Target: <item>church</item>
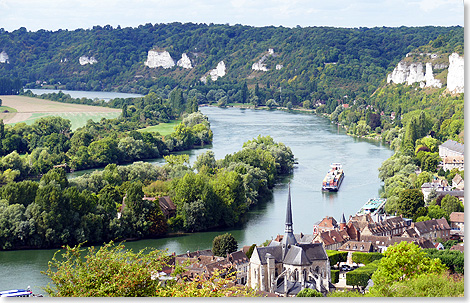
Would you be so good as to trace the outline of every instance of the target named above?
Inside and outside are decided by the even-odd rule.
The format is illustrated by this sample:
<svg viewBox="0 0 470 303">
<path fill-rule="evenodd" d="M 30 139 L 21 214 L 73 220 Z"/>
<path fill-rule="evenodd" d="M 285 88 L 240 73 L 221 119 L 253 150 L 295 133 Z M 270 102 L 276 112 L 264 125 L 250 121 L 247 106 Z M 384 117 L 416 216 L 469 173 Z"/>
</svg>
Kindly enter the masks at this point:
<svg viewBox="0 0 470 303">
<path fill-rule="evenodd" d="M 248 285 L 259 290 L 274 293 L 281 296 L 294 296 L 300 291 L 305 288 L 310 288 L 318 291 L 324 295 L 334 287 L 331 283 L 330 263 L 325 249 L 322 243 L 314 243 L 302 242 L 300 237 L 297 234 L 298 241 L 293 232 L 293 227 L 291 203 L 290 184 L 289 186 L 286 215 L 285 232 L 280 242 L 272 240 L 268 247 L 255 247 L 250 260 L 248 280 Z"/>
</svg>

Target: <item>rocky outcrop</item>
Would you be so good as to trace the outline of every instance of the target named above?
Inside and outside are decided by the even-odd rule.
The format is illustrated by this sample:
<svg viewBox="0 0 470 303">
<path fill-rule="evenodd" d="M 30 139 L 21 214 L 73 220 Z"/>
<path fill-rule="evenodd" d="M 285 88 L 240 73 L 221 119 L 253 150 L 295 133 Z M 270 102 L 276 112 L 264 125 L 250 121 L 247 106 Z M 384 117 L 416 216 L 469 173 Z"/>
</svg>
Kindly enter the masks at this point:
<svg viewBox="0 0 470 303">
<path fill-rule="evenodd" d="M 209 72 L 209 76 L 210 76 L 212 81 L 216 81 L 219 77 L 222 77 L 226 75 L 226 69 L 224 61 L 222 61 L 218 63 L 217 67 Z M 206 76 L 204 76 L 199 79 L 203 82 L 206 83 Z"/>
<path fill-rule="evenodd" d="M 275 56 L 274 51 L 271 47 L 269 50 L 268 48 L 268 53 L 262 56 L 262 58 L 257 62 L 252 65 L 252 69 L 258 71 L 267 71 L 269 70 L 264 62 L 267 58 L 269 56 Z"/>
<path fill-rule="evenodd" d="M 163 67 L 165 69 L 171 68 L 175 66 L 175 62 L 167 51 L 160 52 L 155 50 L 151 50 L 149 51 L 148 52 L 148 56 L 146 62 L 143 64 L 151 68 Z"/>
<path fill-rule="evenodd" d="M 387 83 L 392 83 L 401 84 L 405 83 L 411 85 L 414 83 L 420 83 L 420 87 L 441 87 L 442 83 L 438 80 L 434 78 L 433 71 L 433 67 L 431 62 L 427 62 L 424 69 L 422 63 L 409 63 L 405 61 L 401 61 L 395 68 L 392 73 L 387 76 Z"/>
<path fill-rule="evenodd" d="M 79 61 L 80 65 L 93 64 L 98 63 L 98 62 L 94 57 L 82 56 L 79 59 Z"/>
<path fill-rule="evenodd" d="M 0 63 L 9 63 L 9 58 L 8 54 L 4 51 L 3 50 L 0 54 Z"/>
<path fill-rule="evenodd" d="M 184 54 L 183 52 L 182 57 L 177 63 L 177 66 L 179 66 L 186 69 L 193 69 L 191 61 L 185 52 Z"/>
<path fill-rule="evenodd" d="M 447 88 L 450 92 L 455 93 L 464 93 L 464 57 L 460 57 L 457 53 L 452 53 L 449 57 L 449 64 L 447 80 Z"/>
</svg>

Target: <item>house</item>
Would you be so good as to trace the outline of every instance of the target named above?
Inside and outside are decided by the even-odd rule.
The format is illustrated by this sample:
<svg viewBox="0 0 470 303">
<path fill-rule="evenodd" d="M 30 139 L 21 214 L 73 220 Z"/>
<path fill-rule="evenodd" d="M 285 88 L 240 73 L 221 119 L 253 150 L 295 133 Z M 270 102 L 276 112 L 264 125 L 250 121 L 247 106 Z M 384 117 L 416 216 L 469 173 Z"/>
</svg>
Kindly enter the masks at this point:
<svg viewBox="0 0 470 303">
<path fill-rule="evenodd" d="M 383 220 L 379 220 L 379 222 L 375 223 L 370 223 L 360 231 L 362 236 L 370 235 L 379 236 L 397 236 L 402 235 L 404 231 L 408 228 L 411 223 L 409 220 L 404 220 L 401 216 L 397 216 Z"/>
<path fill-rule="evenodd" d="M 434 248 L 436 248 L 438 250 L 444 250 L 445 248 L 442 243 L 438 242 L 434 244 Z"/>
<path fill-rule="evenodd" d="M 451 238 L 460 240 L 464 238 L 464 212 L 452 212 L 450 215 L 450 225 L 451 229 L 450 234 L 451 232 Z"/>
<path fill-rule="evenodd" d="M 459 190 L 464 190 L 464 181 L 459 173 L 457 173 L 452 180 L 452 188 Z"/>
<path fill-rule="evenodd" d="M 369 223 L 373 223 L 374 222 L 370 213 L 362 215 L 350 216 L 349 220 L 346 226 L 346 230 L 350 238 L 351 239 L 356 240 L 360 240 L 361 232 Z"/>
<path fill-rule="evenodd" d="M 328 292 L 334 287 L 331 283 L 331 276 L 329 260 L 324 247 L 322 243 L 306 243 L 298 242 L 293 232 L 293 227 L 291 205 L 290 185 L 289 187 L 285 227 L 285 232 L 281 242 L 273 241 L 267 247 L 256 247 L 250 259 L 250 267 L 248 277 L 248 285 L 253 288 L 277 294 L 281 296 L 294 296 L 304 288 L 314 289 L 324 294 Z"/>
<path fill-rule="evenodd" d="M 322 232 L 329 230 L 333 230 L 338 228 L 338 224 L 336 220 L 332 217 L 327 216 L 322 220 L 321 221 L 314 224 L 313 227 L 313 234 L 315 235 Z"/>
<path fill-rule="evenodd" d="M 439 146 L 439 156 L 442 160 L 442 168 L 445 170 L 450 170 L 453 168 L 459 168 L 459 170 L 464 170 L 464 145 L 452 140 L 448 140 Z"/>
<path fill-rule="evenodd" d="M 243 250 L 239 250 L 239 251 L 234 252 L 227 255 L 227 260 L 230 262 L 237 272 L 237 284 L 244 285 L 246 284 L 248 275 L 249 267 L 249 260 L 245 253 L 244 254 Z"/>
<path fill-rule="evenodd" d="M 450 239 L 451 235 L 450 233 L 451 229 L 447 222 L 448 221 L 444 218 L 440 219 L 435 219 L 419 222 L 413 222 L 411 225 L 410 230 L 406 230 L 403 234 L 412 235 L 416 235 L 416 236 L 434 241 L 438 238 L 440 238 L 446 241 Z"/>
<path fill-rule="evenodd" d="M 352 253 L 357 252 L 377 252 L 380 250 L 371 242 L 370 242 L 350 240 L 341 246 L 338 250 L 339 251 L 346 251 L 348 252 L 347 261 L 348 265 L 353 263 L 352 258 Z"/>
<path fill-rule="evenodd" d="M 416 244 L 422 248 L 434 248 L 433 243 L 429 240 L 424 238 L 405 236 L 365 236 L 361 236 L 361 241 L 367 242 L 371 242 L 376 248 L 377 246 L 377 251 L 382 253 L 386 251 L 388 247 L 393 245 L 404 241 L 408 242 L 412 242 Z"/>
<path fill-rule="evenodd" d="M 320 233 L 315 236 L 312 242 L 315 243 L 322 243 L 324 246 L 326 250 L 336 250 L 347 241 L 351 239 L 345 229 L 340 231 L 336 230 L 328 230 L 330 231 L 325 231 Z"/>
<path fill-rule="evenodd" d="M 459 230 L 463 232 L 464 232 L 464 212 L 452 212 L 450 215 L 451 230 Z"/>
<path fill-rule="evenodd" d="M 426 200 L 427 202 L 429 194 L 433 191 L 438 191 L 443 192 L 441 191 L 451 190 L 451 189 L 448 185 L 447 180 L 438 178 L 430 182 L 423 183 L 421 187 L 421 191 L 423 194 L 425 202 Z"/>
</svg>

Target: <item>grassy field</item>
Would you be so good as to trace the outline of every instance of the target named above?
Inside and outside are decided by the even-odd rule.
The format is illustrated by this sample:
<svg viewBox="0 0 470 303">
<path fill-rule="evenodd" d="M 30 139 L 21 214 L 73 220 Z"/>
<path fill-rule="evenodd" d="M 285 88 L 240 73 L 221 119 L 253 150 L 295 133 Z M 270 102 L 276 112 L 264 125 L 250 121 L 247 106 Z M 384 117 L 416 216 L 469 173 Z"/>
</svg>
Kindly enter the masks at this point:
<svg viewBox="0 0 470 303">
<path fill-rule="evenodd" d="M 161 134 L 163 136 L 165 136 L 174 132 L 174 127 L 178 125 L 181 121 L 182 120 L 175 120 L 177 121 L 172 121 L 168 123 L 161 123 L 158 125 L 149 127 L 142 129 L 141 129 L 138 131 L 145 132 L 157 132 Z"/>
<path fill-rule="evenodd" d="M 31 125 L 36 119 L 47 116 L 59 116 L 71 121 L 73 130 L 85 125 L 88 120 L 99 121 L 103 118 L 116 118 L 121 114 L 121 110 L 112 108 L 92 106 L 77 104 L 72 104 L 56 102 L 37 98 L 33 98 L 22 96 L 0 96 L 3 105 L 0 109 L 0 119 L 3 119 L 5 124 L 13 125 L 20 122 L 24 122 Z M 7 113 L 3 112 L 6 108 L 9 112 Z"/>
</svg>

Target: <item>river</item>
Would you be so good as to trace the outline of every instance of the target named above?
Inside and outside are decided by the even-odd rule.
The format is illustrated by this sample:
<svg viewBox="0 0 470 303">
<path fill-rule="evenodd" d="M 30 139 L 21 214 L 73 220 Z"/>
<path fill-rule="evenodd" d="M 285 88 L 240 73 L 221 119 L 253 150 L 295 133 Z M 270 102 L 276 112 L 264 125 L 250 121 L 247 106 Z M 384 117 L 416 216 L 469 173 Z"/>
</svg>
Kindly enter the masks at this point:
<svg viewBox="0 0 470 303">
<path fill-rule="evenodd" d="M 291 148 L 298 162 L 292 176 L 284 178 L 276 186 L 271 200 L 258 206 L 250 211 L 246 224 L 236 229 L 197 233 L 184 236 L 129 242 L 125 246 L 137 250 L 146 247 L 166 249 L 170 252 L 180 253 L 211 248 L 213 238 L 222 233 L 231 232 L 237 240 L 240 248 L 244 245 L 259 244 L 284 232 L 284 225 L 288 183 L 291 185 L 293 223 L 295 233 L 312 233 L 313 224 L 326 216 L 333 216 L 338 222 L 343 214 L 347 217 L 355 214 L 368 199 L 379 196 L 382 185 L 378 177 L 378 166 L 394 153 L 386 146 L 380 143 L 351 137 L 346 135 L 345 131 L 324 118 L 315 115 L 268 110 L 258 110 L 231 108 L 200 107 L 201 111 L 208 116 L 214 135 L 212 147 L 193 150 L 189 152 L 191 163 L 202 153 L 212 149 L 217 159 L 241 149 L 244 142 L 260 135 L 264 136 L 269 135 L 277 142 L 282 142 Z M 48 284 L 48 278 L 39 273 L 47 268 L 47 261 L 51 259 L 56 250 L 0 251 L 0 289 L 19 288 L 31 286 L 35 292 L 42 292 L 40 288 Z M 321 191 L 321 183 L 331 162 L 342 162 L 345 174 L 345 178 L 338 193 L 325 193 Z M 152 162 L 162 163 L 162 158 Z"/>
</svg>

